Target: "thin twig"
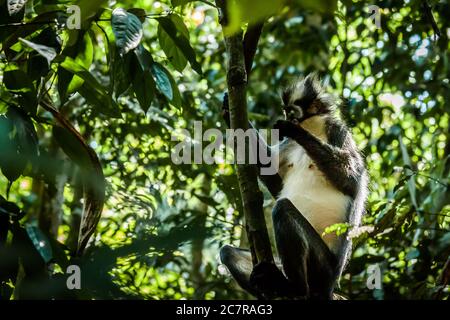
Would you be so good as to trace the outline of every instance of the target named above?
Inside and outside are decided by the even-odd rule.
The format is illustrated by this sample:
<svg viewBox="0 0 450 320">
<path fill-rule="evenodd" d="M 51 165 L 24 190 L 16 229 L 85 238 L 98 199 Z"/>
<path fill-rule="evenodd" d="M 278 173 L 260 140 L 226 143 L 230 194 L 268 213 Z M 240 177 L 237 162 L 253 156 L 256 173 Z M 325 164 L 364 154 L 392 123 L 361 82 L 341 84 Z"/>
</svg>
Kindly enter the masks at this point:
<svg viewBox="0 0 450 320">
<path fill-rule="evenodd" d="M 432 27 L 435 34 L 439 37 L 441 36 L 441 33 L 433 14 L 431 6 L 429 5 L 427 0 L 423 0 L 422 2 L 422 6 L 423 8 L 427 19 L 430 23 Z"/>
<path fill-rule="evenodd" d="M 0 28 L 3 27 L 20 27 L 32 25 L 41 25 L 52 24 L 56 24 L 59 22 L 55 20 L 47 21 L 41 21 L 19 22 L 3 24 L 0 24 Z M 174 11 L 170 10 L 159 14 L 153 14 L 139 15 L 135 15 L 139 18 L 146 18 L 153 19 L 162 17 L 166 17 L 174 13 L 172 12 Z M 100 18 L 93 20 L 96 21 L 111 21 L 111 18 Z"/>
</svg>

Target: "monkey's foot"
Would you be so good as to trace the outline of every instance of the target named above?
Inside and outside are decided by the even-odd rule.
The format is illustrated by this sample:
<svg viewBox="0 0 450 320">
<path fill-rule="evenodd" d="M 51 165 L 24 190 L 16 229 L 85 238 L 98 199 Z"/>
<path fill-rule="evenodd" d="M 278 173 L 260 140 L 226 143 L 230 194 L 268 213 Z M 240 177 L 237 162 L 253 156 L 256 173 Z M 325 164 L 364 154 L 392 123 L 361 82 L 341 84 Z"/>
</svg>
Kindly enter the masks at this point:
<svg viewBox="0 0 450 320">
<path fill-rule="evenodd" d="M 277 267 L 275 264 L 266 262 L 261 262 L 254 267 L 252 272 L 250 276 L 250 283 L 256 290 L 259 294 L 259 298 L 266 299 L 272 299 L 280 297 L 286 297 L 291 296 L 292 292 L 291 285 L 284 275 Z"/>
</svg>

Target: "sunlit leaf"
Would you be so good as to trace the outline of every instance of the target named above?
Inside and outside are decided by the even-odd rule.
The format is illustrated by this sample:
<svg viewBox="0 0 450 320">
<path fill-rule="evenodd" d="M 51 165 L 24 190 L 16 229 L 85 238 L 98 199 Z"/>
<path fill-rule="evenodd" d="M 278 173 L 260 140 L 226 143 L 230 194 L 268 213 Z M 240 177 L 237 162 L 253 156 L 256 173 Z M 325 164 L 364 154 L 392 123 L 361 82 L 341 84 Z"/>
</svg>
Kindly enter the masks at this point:
<svg viewBox="0 0 450 320">
<path fill-rule="evenodd" d="M 49 65 L 50 65 L 52 61 L 57 55 L 56 51 L 54 48 L 35 43 L 32 42 L 25 39 L 19 38 L 20 41 L 36 51 L 46 59 Z"/>
<path fill-rule="evenodd" d="M 113 11 L 111 20 L 113 31 L 114 31 L 116 44 L 120 51 L 121 55 L 125 54 L 138 46 L 143 36 L 142 25 L 138 17 L 133 14 L 129 13 L 125 10 L 121 8 L 117 8 Z"/>
<path fill-rule="evenodd" d="M 180 51 L 181 51 L 189 62 L 192 67 L 197 73 L 202 74 L 201 65 L 197 62 L 196 57 L 195 51 L 191 46 L 185 32 L 184 25 L 181 27 L 179 18 L 175 24 L 172 18 L 167 17 L 163 17 L 158 19 L 159 25 L 163 30 L 172 40 L 174 45 L 178 47 Z M 163 43 L 167 44 L 163 39 Z M 169 50 L 169 54 L 172 50 Z M 180 61 L 177 62 L 180 63 Z"/>
</svg>

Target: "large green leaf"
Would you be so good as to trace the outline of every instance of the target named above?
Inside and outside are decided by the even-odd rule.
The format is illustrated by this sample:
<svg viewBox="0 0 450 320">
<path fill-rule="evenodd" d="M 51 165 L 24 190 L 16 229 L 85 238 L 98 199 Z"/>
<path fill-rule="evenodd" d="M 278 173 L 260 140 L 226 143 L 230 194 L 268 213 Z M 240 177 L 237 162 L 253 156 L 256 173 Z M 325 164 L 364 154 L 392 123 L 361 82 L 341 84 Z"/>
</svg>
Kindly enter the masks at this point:
<svg viewBox="0 0 450 320">
<path fill-rule="evenodd" d="M 32 92 L 35 90 L 32 82 L 29 78 L 25 72 L 19 69 L 14 69 L 12 70 L 8 70 L 3 73 L 3 82 L 7 89 L 14 91 L 28 92 Z"/>
<path fill-rule="evenodd" d="M 98 89 L 101 91 L 105 90 L 104 89 L 102 85 L 101 85 L 89 71 L 69 57 L 65 57 L 65 59 L 61 62 L 60 66 L 69 71 L 77 75 L 81 78 L 91 86 Z"/>
<path fill-rule="evenodd" d="M 87 102 L 97 107 L 95 111 L 106 115 L 115 118 L 120 118 L 121 114 L 119 109 L 117 105 L 114 101 L 111 96 L 106 90 L 95 78 L 91 73 L 72 59 L 68 57 L 65 57 L 64 61 L 59 65 L 63 68 L 69 71 L 83 79 L 84 81 L 83 85 L 79 88 L 78 87 L 78 91 L 87 101 Z"/>
<path fill-rule="evenodd" d="M 39 44 L 32 42 L 22 38 L 19 38 L 20 41 L 31 48 L 35 50 L 46 59 L 49 65 L 50 65 L 52 61 L 57 55 L 56 51 L 54 48 Z"/>
<path fill-rule="evenodd" d="M 88 152 L 72 132 L 71 132 L 65 128 L 57 126 L 53 126 L 53 136 L 58 144 L 67 155 L 78 165 L 82 168 L 89 166 L 90 162 L 90 158 Z"/>
<path fill-rule="evenodd" d="M 0 168 L 7 179 L 11 182 L 15 181 L 23 172 L 27 164 L 31 162 L 38 154 L 38 141 L 36 132 L 33 124 L 29 117 L 20 109 L 14 106 L 10 106 L 6 115 L 0 117 L 0 144 L 1 148 L 0 163 Z"/>
<path fill-rule="evenodd" d="M 202 73 L 201 66 L 196 59 L 196 55 L 194 50 L 191 46 L 188 38 L 186 34 L 184 23 L 180 19 L 167 17 L 158 18 L 159 26 L 171 39 L 172 41 L 171 45 L 175 45 L 179 51 L 183 53 L 185 57 L 189 62 L 192 67 L 196 72 L 200 74 Z M 160 46 L 166 46 L 165 50 L 166 55 L 170 58 L 170 54 L 175 50 L 168 50 L 167 46 L 168 45 L 167 41 L 163 36 L 163 42 Z M 182 61 L 178 61 L 179 64 Z M 161 32 L 158 33 L 161 34 Z"/>
<path fill-rule="evenodd" d="M 129 13 L 125 10 L 121 8 L 116 8 L 112 14 L 112 20 L 111 20 L 113 31 L 115 35 L 115 41 L 121 55 L 125 54 L 138 46 L 143 36 L 142 25 L 138 17 L 133 14 Z"/>
<path fill-rule="evenodd" d="M 261 21 L 281 11 L 286 1 L 287 0 L 269 0 L 259 1 L 257 5 L 255 5 L 255 1 L 251 0 L 241 0 L 239 1 L 228 1 L 227 6 L 229 22 L 226 28 L 224 29 L 225 33 L 230 34 L 234 33 L 240 30 L 242 26 L 246 23 L 256 23 Z"/>
<path fill-rule="evenodd" d="M 158 29 L 158 37 L 160 45 L 167 57 L 170 61 L 176 70 L 182 72 L 187 64 L 187 60 L 184 55 L 183 51 L 178 47 L 172 39 L 163 28 L 159 24 Z"/>
<path fill-rule="evenodd" d="M 35 114 L 37 107 L 37 93 L 33 83 L 29 76 L 23 71 L 19 69 L 10 69 L 5 71 L 3 75 L 3 82 L 6 88 L 12 92 L 19 95 L 18 100 L 19 104 L 30 114 Z"/>
<path fill-rule="evenodd" d="M 238 1 L 227 1 L 227 7 L 229 19 L 229 23 L 225 29 L 226 34 L 231 34 L 241 30 L 244 24 L 249 23 L 257 23 L 281 12 L 282 8 L 289 4 L 293 8 L 300 7 L 304 9 L 314 11 L 324 15 L 332 15 L 336 9 L 337 5 L 337 0 L 295 0 L 291 1 L 287 0 L 267 0 L 259 1 L 256 6 L 254 0 L 240 0 Z"/>
<path fill-rule="evenodd" d="M 93 46 L 91 37 L 89 32 L 81 33 L 76 42 L 76 43 L 71 46 L 67 46 L 63 49 L 62 55 L 72 58 L 75 62 L 83 67 L 88 70 L 92 63 L 93 59 Z M 63 102 L 67 99 L 67 95 L 72 93 L 76 91 L 83 83 L 83 79 L 69 71 L 68 71 L 61 67 L 58 67 L 58 92 L 60 96 L 61 101 Z"/>
<path fill-rule="evenodd" d="M 3 75 L 3 82 L 8 89 L 12 92 L 19 95 L 18 96 L 17 102 L 30 114 L 35 114 L 37 107 L 37 93 L 33 83 L 29 76 L 26 73 L 19 69 L 15 69 L 6 71 Z"/>
</svg>

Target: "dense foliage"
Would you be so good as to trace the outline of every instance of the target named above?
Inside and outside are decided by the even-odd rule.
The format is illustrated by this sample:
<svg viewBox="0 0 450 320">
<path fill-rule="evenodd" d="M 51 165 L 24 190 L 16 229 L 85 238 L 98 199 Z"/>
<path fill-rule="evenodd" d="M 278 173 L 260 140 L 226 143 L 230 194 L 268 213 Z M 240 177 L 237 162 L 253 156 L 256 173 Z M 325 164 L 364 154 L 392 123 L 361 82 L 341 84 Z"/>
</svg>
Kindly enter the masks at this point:
<svg viewBox="0 0 450 320">
<path fill-rule="evenodd" d="M 55 298 L 231 299 L 248 297 L 220 268 L 217 256 L 221 244 L 245 245 L 241 200 L 232 164 L 174 164 L 170 152 L 177 143 L 171 136 L 190 132 L 194 145 L 203 139 L 192 132 L 196 121 L 200 121 L 203 129 L 226 127 L 221 118 L 222 96 L 226 89 L 225 55 L 217 10 L 213 2 L 185 0 L 92 1 L 40 0 L 0 0 L 0 172 L 0 299 Z M 444 266 L 450 255 L 450 193 L 449 189 L 450 155 L 449 103 L 450 97 L 450 68 L 449 64 L 450 10 L 449 1 L 416 1 L 375 1 L 381 13 L 380 26 L 376 26 L 366 3 L 359 1 L 308 0 L 244 1 L 230 7 L 230 25 L 225 32 L 235 32 L 246 20 L 252 23 L 266 19 L 249 82 L 249 114 L 256 127 L 270 127 L 281 114 L 279 90 L 293 78 L 315 71 L 330 85 L 330 89 L 344 101 L 341 111 L 365 155 L 371 178 L 371 189 L 363 228 L 350 231 L 356 243 L 351 261 L 340 282 L 338 292 L 352 299 L 449 299 L 450 265 Z M 66 268 L 73 263 L 81 267 L 81 290 L 66 289 Z M 371 291 L 367 285 L 369 266 L 381 267 L 382 287 Z M 80 8 L 80 29 L 69 28 L 77 22 L 66 8 L 74 3 Z M 335 225 L 328 232 L 346 232 L 346 225 Z M 265 202 L 268 214 L 273 203 L 268 193 Z"/>
</svg>

